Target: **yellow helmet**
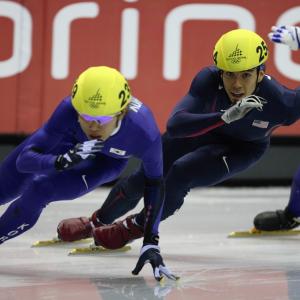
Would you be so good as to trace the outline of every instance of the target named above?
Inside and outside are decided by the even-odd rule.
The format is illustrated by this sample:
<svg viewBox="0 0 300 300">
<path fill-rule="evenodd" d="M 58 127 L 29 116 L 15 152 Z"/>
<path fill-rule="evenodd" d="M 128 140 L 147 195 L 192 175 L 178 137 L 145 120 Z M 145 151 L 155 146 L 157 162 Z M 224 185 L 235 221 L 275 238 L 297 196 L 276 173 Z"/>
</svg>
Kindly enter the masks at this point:
<svg viewBox="0 0 300 300">
<path fill-rule="evenodd" d="M 89 68 L 79 75 L 73 86 L 72 93 L 72 104 L 76 111 L 80 114 L 92 117 L 105 116 L 112 116 L 122 111 L 129 103 L 131 99 L 131 95 L 129 86 L 123 75 L 115 69 L 104 66 L 98 66 Z"/>
<path fill-rule="evenodd" d="M 244 29 L 236 29 L 223 34 L 217 42 L 214 49 L 213 56 L 214 62 L 217 67 L 222 70 L 232 72 L 237 72 L 249 70 L 259 66 L 267 61 L 268 55 L 268 51 L 267 46 L 265 42 L 259 35 L 252 31 Z"/>
</svg>

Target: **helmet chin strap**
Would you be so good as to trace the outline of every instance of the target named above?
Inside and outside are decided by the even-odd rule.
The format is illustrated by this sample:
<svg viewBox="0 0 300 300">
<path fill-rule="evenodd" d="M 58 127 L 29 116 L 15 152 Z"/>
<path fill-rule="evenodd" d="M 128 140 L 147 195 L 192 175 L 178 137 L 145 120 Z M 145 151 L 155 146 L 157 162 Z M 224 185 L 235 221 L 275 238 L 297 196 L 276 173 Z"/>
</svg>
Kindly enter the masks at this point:
<svg viewBox="0 0 300 300">
<path fill-rule="evenodd" d="M 251 93 L 254 94 L 257 92 L 257 91 L 260 84 L 260 82 L 258 82 L 259 73 L 261 70 L 265 70 L 265 66 L 263 65 L 259 65 L 257 68 L 257 75 L 255 88 L 253 92 Z"/>
<path fill-rule="evenodd" d="M 121 126 L 122 120 L 122 118 L 118 119 L 116 122 L 116 124 L 117 122 L 116 127 L 110 135 L 111 136 L 115 135 L 119 130 Z"/>
<path fill-rule="evenodd" d="M 126 107 L 126 108 L 122 110 L 120 114 L 117 116 L 116 127 L 113 131 L 110 136 L 111 136 L 117 133 L 119 130 L 121 126 L 122 121 L 125 115 L 126 115 L 128 111 L 128 107 Z"/>
</svg>

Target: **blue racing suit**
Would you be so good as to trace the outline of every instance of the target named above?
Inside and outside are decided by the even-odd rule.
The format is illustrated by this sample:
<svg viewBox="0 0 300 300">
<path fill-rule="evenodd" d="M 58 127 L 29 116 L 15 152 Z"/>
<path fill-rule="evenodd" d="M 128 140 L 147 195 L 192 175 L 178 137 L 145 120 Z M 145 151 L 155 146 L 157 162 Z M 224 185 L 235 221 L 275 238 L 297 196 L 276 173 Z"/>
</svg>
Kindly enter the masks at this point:
<svg viewBox="0 0 300 300">
<path fill-rule="evenodd" d="M 143 194 L 148 221 L 145 225 L 145 240 L 150 242 L 153 236 L 157 236 L 164 198 L 162 153 L 161 136 L 151 111 L 137 99 L 133 98 L 123 119 L 119 121 L 118 127 L 104 143 L 103 149 L 91 160 L 85 160 L 72 168 L 64 171 L 56 171 L 55 162 L 58 155 L 65 153 L 77 144 L 88 140 L 78 121 L 78 115 L 71 103 L 70 97 L 66 97 L 61 102 L 47 122 L 11 152 L 1 165 L 0 170 L 0 204 L 11 203 L 0 218 L 0 243 L 17 236 L 29 229 L 36 223 L 44 207 L 51 202 L 62 200 L 73 200 L 91 191 L 100 185 L 116 179 L 127 164 L 129 158 L 134 156 L 142 161 L 143 179 L 146 183 L 143 187 Z"/>
</svg>

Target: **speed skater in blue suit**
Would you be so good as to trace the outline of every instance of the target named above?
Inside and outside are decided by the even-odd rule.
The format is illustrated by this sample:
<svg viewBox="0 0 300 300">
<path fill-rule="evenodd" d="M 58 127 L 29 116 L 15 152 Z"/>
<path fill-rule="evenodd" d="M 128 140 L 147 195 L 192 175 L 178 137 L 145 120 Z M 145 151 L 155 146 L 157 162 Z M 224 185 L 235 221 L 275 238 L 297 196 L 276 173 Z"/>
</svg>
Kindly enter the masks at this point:
<svg viewBox="0 0 300 300">
<path fill-rule="evenodd" d="M 115 180 L 126 166 L 130 157 L 135 157 L 141 160 L 144 173 L 145 184 L 143 188 L 145 222 L 141 222 L 137 217 L 128 218 L 122 237 L 128 242 L 131 237 L 131 229 L 134 225 L 135 233 L 144 238 L 139 259 L 133 272 L 136 276 L 147 262 L 151 263 L 155 278 L 160 281 L 165 275 L 172 279 L 177 279 L 164 264 L 160 252 L 158 231 L 164 200 L 163 170 L 161 136 L 152 113 L 147 106 L 131 95 L 128 83 L 122 74 L 115 69 L 105 66 L 89 67 L 78 77 L 73 86 L 72 95 L 63 99 L 45 124 L 30 136 L 8 155 L 0 167 L 0 204 L 11 203 L 0 218 L 0 243 L 5 242 L 27 231 L 35 225 L 44 208 L 51 202 L 63 200 L 73 200 L 93 190 L 103 184 Z M 81 219 L 82 223 L 89 223 L 89 220 Z M 67 233 L 62 228 L 62 235 Z"/>
</svg>

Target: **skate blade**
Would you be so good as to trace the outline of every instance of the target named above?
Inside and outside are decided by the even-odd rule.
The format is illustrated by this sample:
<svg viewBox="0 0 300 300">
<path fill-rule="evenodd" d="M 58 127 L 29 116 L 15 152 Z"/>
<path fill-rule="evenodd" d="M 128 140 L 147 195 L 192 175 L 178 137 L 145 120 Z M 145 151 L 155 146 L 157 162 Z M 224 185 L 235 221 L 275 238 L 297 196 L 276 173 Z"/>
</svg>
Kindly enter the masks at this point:
<svg viewBox="0 0 300 300">
<path fill-rule="evenodd" d="M 107 249 L 101 246 L 96 246 L 93 244 L 88 247 L 76 248 L 72 249 L 68 254 L 69 255 L 74 255 L 91 254 L 108 253 L 112 253 L 125 252 L 131 250 L 131 246 L 127 245 L 121 248 L 112 250 L 113 249 Z"/>
<path fill-rule="evenodd" d="M 227 236 L 230 238 L 235 238 L 250 237 L 269 236 L 285 236 L 300 235 L 300 230 L 288 230 L 268 231 L 262 231 L 255 229 L 257 228 L 253 228 L 247 231 L 236 231 L 232 232 Z"/>
<path fill-rule="evenodd" d="M 35 242 L 30 246 L 33 247 L 45 247 L 50 246 L 67 245 L 72 245 L 76 243 L 90 243 L 94 240 L 92 238 L 82 239 L 77 241 L 71 242 L 66 242 L 59 239 L 55 237 L 55 238 L 48 240 L 39 240 Z"/>
</svg>

